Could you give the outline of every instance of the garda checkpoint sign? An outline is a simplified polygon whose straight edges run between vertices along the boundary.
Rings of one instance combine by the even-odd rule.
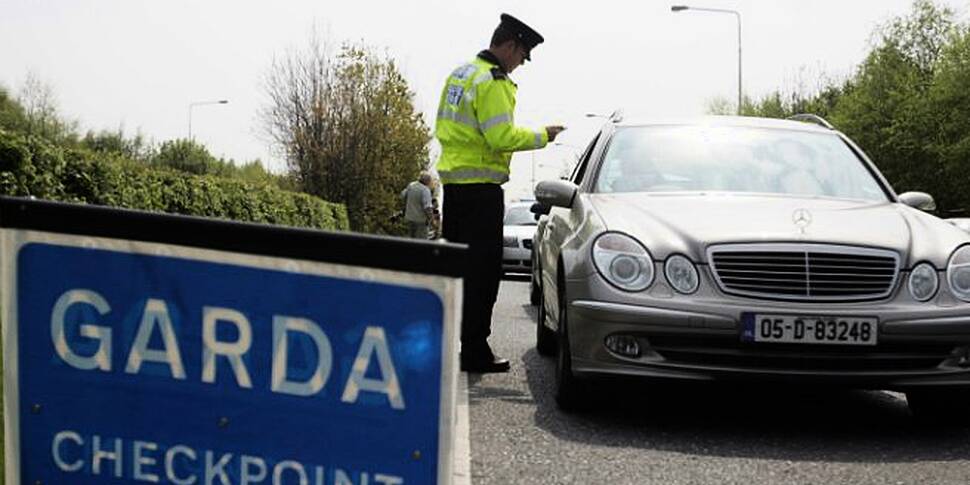
[[[372,485],[449,483],[457,374],[456,341],[465,246],[304,230],[0,197],[0,237],[2,241],[5,458],[6,484],[239,484]]]

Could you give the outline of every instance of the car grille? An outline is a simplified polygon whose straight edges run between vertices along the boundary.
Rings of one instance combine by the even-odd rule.
[[[862,347],[761,343],[753,344],[726,338],[668,337],[654,336],[648,338],[651,349],[671,363],[768,370],[819,371],[909,371],[932,370],[949,358],[956,347],[950,344],[903,344],[881,343],[873,347]]]
[[[523,239],[522,242],[522,246],[527,249],[531,250],[533,247],[533,241],[530,239]]]
[[[749,245],[713,245],[708,252],[712,270],[720,287],[725,293],[773,299],[805,301],[857,301],[885,298],[893,290],[898,272],[898,255],[893,251],[853,247],[810,244],[778,244],[770,245],[753,244]]]

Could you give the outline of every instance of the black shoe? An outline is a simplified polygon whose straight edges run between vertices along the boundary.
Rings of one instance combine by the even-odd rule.
[[[460,358],[460,366],[462,371],[473,373],[504,373],[510,371],[510,364],[509,360],[496,356],[481,358]]]

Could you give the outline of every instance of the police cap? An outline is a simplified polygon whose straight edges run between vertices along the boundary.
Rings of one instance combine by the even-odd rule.
[[[500,26],[510,29],[515,35],[521,45],[526,49],[525,60],[531,60],[530,51],[537,45],[544,42],[544,38],[540,34],[523,22],[508,14],[502,13],[500,17],[501,21]]]

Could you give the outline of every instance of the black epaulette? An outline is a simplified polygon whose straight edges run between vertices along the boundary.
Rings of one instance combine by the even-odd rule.
[[[490,71],[492,76],[493,80],[505,80],[509,79],[507,74],[499,67],[493,67]]]

